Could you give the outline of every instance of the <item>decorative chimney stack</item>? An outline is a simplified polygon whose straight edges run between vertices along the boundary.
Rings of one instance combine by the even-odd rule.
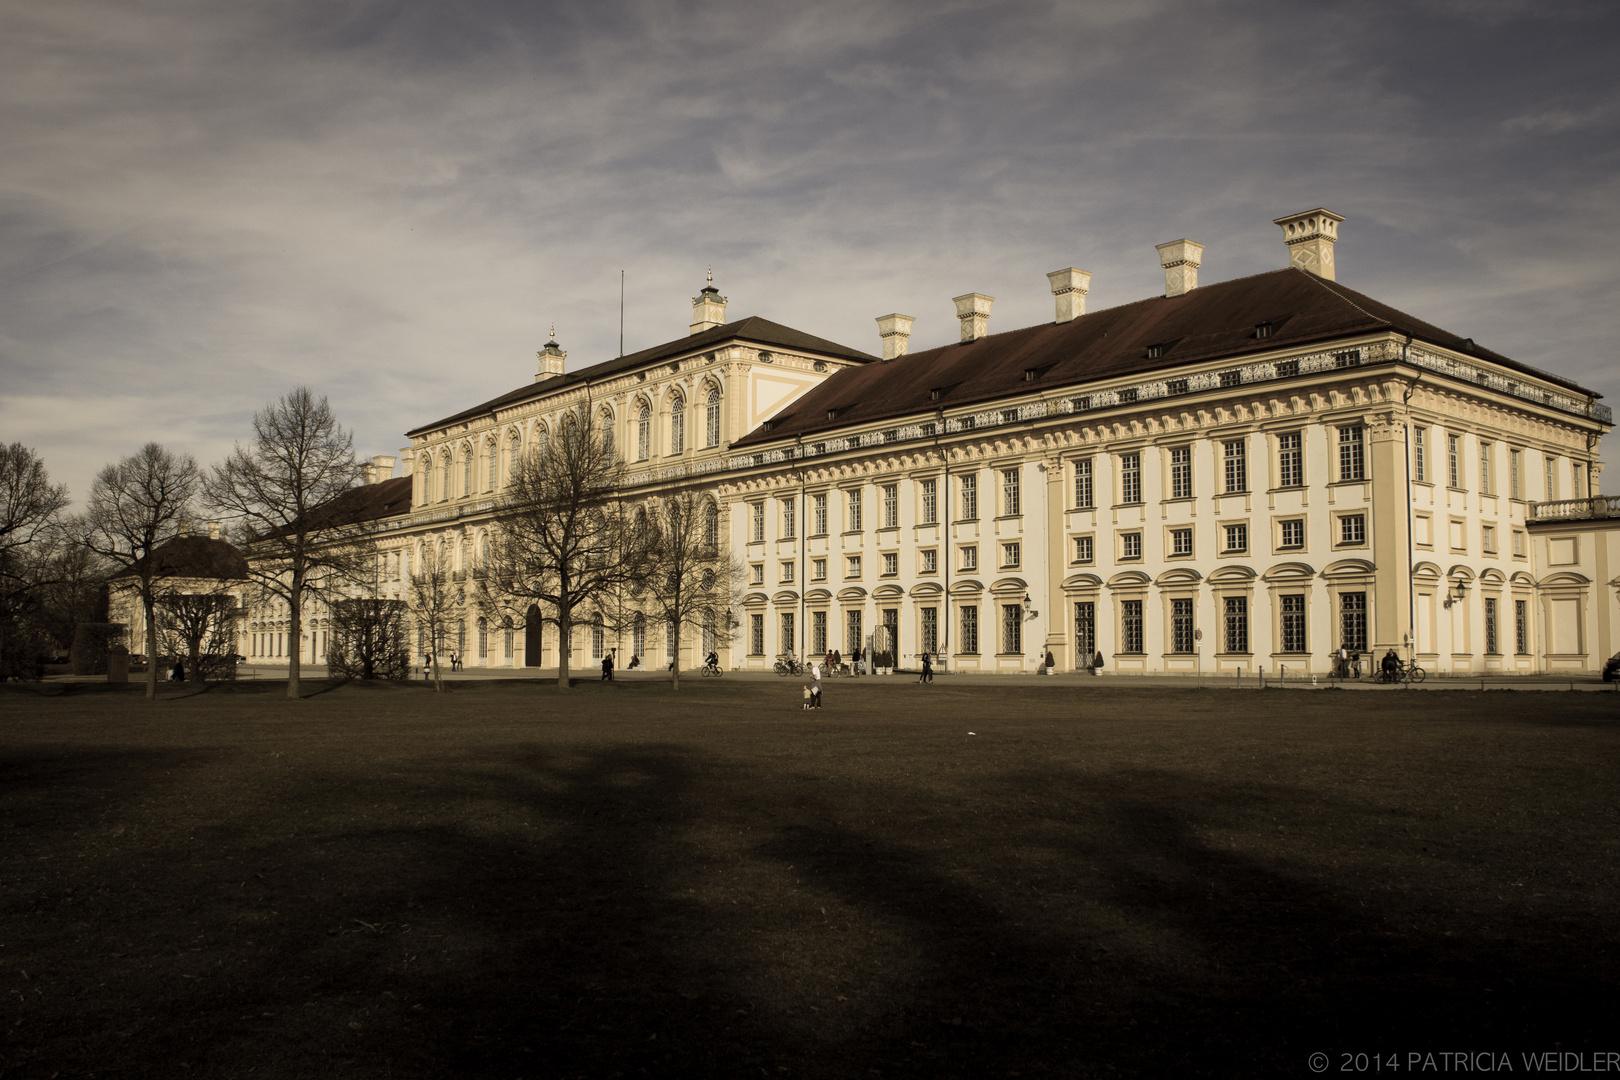
[[[1085,313],[1086,298],[1092,273],[1071,267],[1046,274],[1056,301],[1055,322],[1061,324],[1071,321]]]
[[[362,477],[363,483],[368,485],[380,483],[391,477],[397,458],[384,455],[379,455],[371,458],[369,462],[361,466]]]
[[[1165,297],[1178,297],[1198,287],[1197,274],[1205,246],[1184,238],[1156,246],[1165,272],[1166,287]]]
[[[1274,219],[1274,223],[1283,228],[1285,241],[1288,246],[1291,266],[1315,274],[1328,280],[1336,280],[1334,248],[1337,238],[1337,227],[1345,218],[1322,208]]]
[[[712,266],[707,272],[707,284],[698,296],[693,298],[694,321],[690,325],[690,334],[694,335],[724,324],[727,300],[713,285]]]
[[[555,323],[550,326],[550,338],[544,348],[537,353],[539,367],[535,380],[540,381],[564,374],[564,366],[567,354],[566,350],[561,349],[555,339]]]
[[[222,529],[222,522],[218,521],[213,521],[208,523],[209,538],[216,541],[221,539]]]
[[[995,298],[984,294],[970,293],[953,299],[961,328],[961,343],[968,343],[979,339],[987,335],[987,327],[992,305]]]
[[[877,318],[882,345],[882,360],[888,363],[907,353],[909,337],[916,318],[896,313]]]

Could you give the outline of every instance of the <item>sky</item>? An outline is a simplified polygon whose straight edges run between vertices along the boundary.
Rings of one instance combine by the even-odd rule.
[[[914,351],[956,340],[953,295],[992,294],[991,333],[1052,319],[1047,271],[1075,265],[1093,272],[1090,311],[1163,293],[1155,244],[1185,236],[1204,244],[1203,284],[1283,267],[1288,257],[1273,218],[1322,205],[1344,216],[1337,251],[1339,281],[1507,355],[1619,399],[1620,76],[1620,4],[1579,0],[981,3],[398,0],[0,0],[0,440],[28,444],[81,501],[98,469],[154,439],[211,465],[249,435],[252,414],[300,383],[327,397],[362,455],[397,454],[405,431],[529,382],[552,323],[572,370],[619,355],[621,270],[626,352],[684,336],[708,266],[734,320],[755,314],[876,354],[878,315],[915,315]],[[1620,466],[1603,475],[1604,492],[1620,492]]]

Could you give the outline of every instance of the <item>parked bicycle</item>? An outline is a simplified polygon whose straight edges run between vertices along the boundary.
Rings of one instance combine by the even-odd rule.
[[[1395,670],[1389,671],[1379,668],[1378,681],[1386,683],[1397,683],[1401,682],[1422,683],[1426,677],[1426,671],[1416,664],[1403,661],[1397,661],[1398,666]]]
[[[775,665],[775,671],[779,676],[800,675],[804,674],[804,667],[796,658],[790,655],[784,655],[777,658]]]

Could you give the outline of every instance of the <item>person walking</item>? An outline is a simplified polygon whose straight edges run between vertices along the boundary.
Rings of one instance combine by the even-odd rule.
[[[610,649],[604,656],[602,662],[602,681],[613,681],[613,653]]]
[[[813,675],[810,686],[811,698],[811,708],[817,710],[821,709],[822,699],[822,688],[819,671],[818,669]]]
[[[926,651],[921,654],[922,660],[922,666],[920,675],[918,681],[919,684],[930,683],[933,681],[933,671],[930,654]]]

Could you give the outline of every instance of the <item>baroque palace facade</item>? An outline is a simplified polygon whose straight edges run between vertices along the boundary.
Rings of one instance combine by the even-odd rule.
[[[1335,246],[1340,216],[1321,209],[1278,219],[1290,257],[1287,268],[1199,287],[1202,246],[1186,239],[1159,245],[1165,295],[1087,314],[1088,273],[1071,267],[1048,274],[1056,308],[1053,322],[991,335],[991,296],[956,297],[960,342],[911,354],[908,315],[878,318],[883,355],[873,356],[757,317],[726,323],[726,301],[710,283],[696,299],[688,337],[569,373],[555,339],[546,345],[533,383],[410,432],[402,477],[390,479],[395,458],[372,459],[385,594],[404,598],[425,544],[442,545],[460,574],[475,572],[514,459],[538,446],[563,413],[585,405],[628,464],[627,498],[700,491],[745,575],[732,632],[717,643],[732,669],[769,669],[778,655],[866,650],[887,640],[902,667],[929,652],[950,670],[994,672],[1095,668],[1104,673],[1327,672],[1338,648],[1380,655],[1389,648],[1439,674],[1594,671],[1619,644],[1620,549],[1598,490],[1597,444],[1612,418],[1593,392],[1505,357],[1336,283]],[[681,641],[642,620],[617,629],[586,619],[566,646],[579,666],[612,649],[652,666],[695,666],[714,641]],[[556,628],[493,626],[471,614],[457,643],[467,666],[556,666]],[[301,643],[287,643],[273,612],[254,611],[244,652],[261,661],[298,646],[313,661],[325,651],[319,613]]]

